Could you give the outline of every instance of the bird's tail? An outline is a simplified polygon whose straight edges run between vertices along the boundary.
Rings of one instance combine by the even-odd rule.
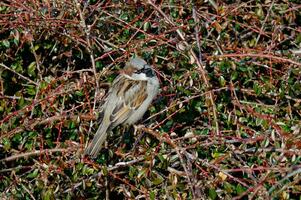
[[[98,129],[92,141],[86,149],[84,154],[87,155],[92,156],[90,157],[95,158],[98,154],[101,149],[103,144],[106,139],[107,135],[108,126],[106,126],[103,122]]]

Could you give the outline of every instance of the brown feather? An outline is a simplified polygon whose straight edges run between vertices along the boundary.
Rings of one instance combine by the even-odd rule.
[[[118,91],[118,92],[117,96],[126,98],[122,100],[121,99],[120,104],[116,105],[114,109],[111,114],[110,119],[112,123],[112,127],[116,126],[115,125],[123,123],[132,113],[132,112],[136,110],[140,107],[147,97],[146,89],[147,85],[147,81],[140,81],[130,80],[124,77],[120,78],[128,81],[119,80],[121,81],[118,83],[122,83],[122,89],[116,91]],[[114,86],[119,87],[117,84]]]

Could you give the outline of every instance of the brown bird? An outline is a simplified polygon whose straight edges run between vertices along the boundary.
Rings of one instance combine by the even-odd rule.
[[[94,158],[98,155],[107,136],[107,132],[110,131],[120,124],[129,125],[136,123],[140,119],[142,118],[152,101],[158,93],[159,89],[159,81],[152,67],[142,59],[138,57],[128,61],[124,68],[114,81],[109,91],[101,110],[102,121],[92,141],[86,149],[85,151],[85,155],[89,155]]]

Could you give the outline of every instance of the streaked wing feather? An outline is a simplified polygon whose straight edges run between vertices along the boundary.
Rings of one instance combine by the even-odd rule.
[[[147,81],[140,81],[130,80],[125,77],[120,77],[120,79],[125,79],[119,81],[120,85],[114,84],[116,85],[112,84],[116,87],[121,87],[121,89],[120,90],[114,89],[111,90],[114,91],[118,91],[117,95],[116,96],[112,94],[111,96],[114,98],[118,98],[118,101],[117,101],[112,113],[110,117],[110,119],[112,123],[112,127],[114,127],[118,125],[123,123],[132,113],[134,110],[138,109],[147,97],[146,89],[147,85]]]
[[[115,113],[111,113],[113,114],[110,116],[111,123],[114,124],[118,125],[119,124],[123,123],[127,118],[130,114],[131,113],[131,109],[127,106],[124,104],[120,104],[120,105],[121,106],[115,107],[119,109],[114,109]],[[114,128],[114,125],[113,126]]]
[[[147,86],[143,87],[144,89],[139,90],[137,94],[135,95],[137,96],[132,95],[131,97],[131,101],[128,102],[130,106],[130,107],[135,109],[139,108],[142,103],[144,102],[147,97],[146,89],[145,89],[146,87]],[[135,101],[134,99],[135,97]]]

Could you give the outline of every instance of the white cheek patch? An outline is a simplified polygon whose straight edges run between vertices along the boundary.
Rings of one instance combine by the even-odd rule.
[[[132,75],[132,79],[137,80],[148,80],[148,79],[144,73],[140,73],[140,74],[133,73]]]

